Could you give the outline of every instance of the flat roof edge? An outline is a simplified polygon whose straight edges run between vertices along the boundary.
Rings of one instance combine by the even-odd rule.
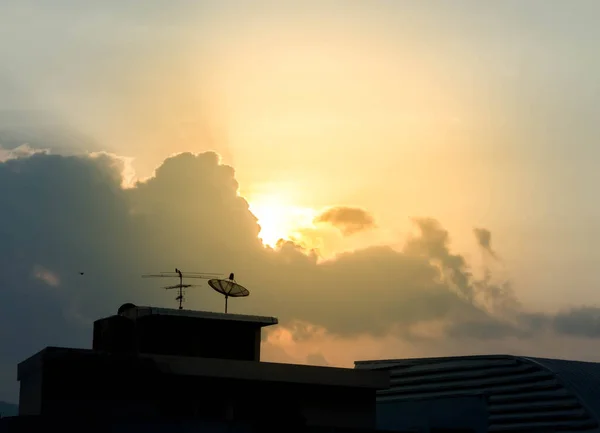
[[[46,347],[25,359],[17,364],[17,381],[19,381],[25,376],[35,369],[40,369],[42,365],[44,356],[48,350],[57,349],[53,347]]]
[[[480,355],[462,355],[454,356],[432,357],[410,358],[387,359],[371,360],[362,360],[354,361],[355,367],[374,365],[372,366],[381,365],[381,366],[388,365],[407,365],[405,364],[445,361],[471,360],[482,359],[494,359],[525,358],[519,355],[499,354],[489,354],[491,355],[482,354]]]
[[[253,323],[264,327],[279,324],[277,317],[267,316],[260,316],[206,311],[188,310],[182,310],[158,307],[144,306],[137,306],[125,311],[122,315],[134,319],[140,317],[155,315],[159,316],[161,315],[175,317],[184,317],[214,320],[221,320],[243,322]]]
[[[48,347],[18,364],[19,378],[36,368],[41,369],[45,359],[54,359],[70,355],[74,357],[89,356],[107,357],[114,360],[120,357],[124,359],[136,358],[142,361],[146,360],[156,362],[157,370],[163,373],[184,376],[209,377],[223,379],[246,380],[264,382],[283,382],[300,384],[369,389],[376,390],[389,388],[390,382],[389,371],[358,370],[350,368],[329,367],[295,364],[276,363],[210,358],[191,358],[175,356],[144,354],[137,355],[113,354],[86,349]]]

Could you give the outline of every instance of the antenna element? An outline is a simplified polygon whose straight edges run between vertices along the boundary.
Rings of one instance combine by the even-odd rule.
[[[182,304],[184,300],[184,294],[183,289],[186,288],[199,286],[196,284],[183,284],[183,278],[210,279],[223,274],[193,272],[188,272],[184,273],[177,268],[175,268],[175,272],[163,272],[156,274],[146,274],[142,275],[142,278],[179,278],[179,284],[171,285],[162,288],[167,290],[172,289],[179,289],[179,295],[175,298],[179,303],[179,310],[183,310]]]

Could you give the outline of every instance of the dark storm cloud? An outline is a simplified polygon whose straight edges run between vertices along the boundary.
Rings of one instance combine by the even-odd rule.
[[[375,227],[375,220],[373,216],[365,210],[357,207],[337,206],[326,209],[314,218],[314,223],[327,223],[339,229],[345,237],[365,230],[371,229]]]
[[[447,338],[493,338],[508,334],[523,336],[520,326],[507,327],[501,317],[489,313],[518,308],[514,295],[504,284],[493,284],[489,278],[475,280],[462,256],[449,252],[449,234],[433,219],[415,219],[419,232],[400,252],[389,247],[375,247],[339,255],[336,259],[318,264],[318,257],[287,241],[274,250],[263,247],[258,238],[259,226],[246,201],[239,196],[233,168],[220,164],[216,153],[187,154],[167,158],[151,178],[128,189],[121,189],[123,161],[106,154],[84,157],[41,154],[7,160],[0,165],[0,365],[13,365],[47,345],[91,346],[91,321],[115,312],[119,304],[130,301],[142,305],[175,305],[170,293],[159,288],[166,282],[141,279],[140,274],[175,269],[224,273],[235,272],[237,279],[251,290],[251,297],[230,302],[230,311],[278,316],[283,324],[299,320],[325,329],[333,335],[352,336],[359,334],[384,335],[394,329],[400,336],[414,324],[440,320],[453,325],[447,329]],[[204,286],[188,291],[188,308],[220,311],[224,300],[216,293]],[[298,328],[293,338],[303,340],[310,334],[310,328]],[[14,396],[16,382],[10,382],[5,389],[8,396]]]

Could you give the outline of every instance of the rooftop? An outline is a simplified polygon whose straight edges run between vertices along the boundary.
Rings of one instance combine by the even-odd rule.
[[[278,319],[274,317],[247,315],[201,311],[151,307],[145,306],[134,306],[122,312],[121,315],[134,320],[145,316],[154,315],[173,316],[195,318],[211,320],[222,320],[238,322],[245,322],[254,323],[263,327],[278,324]]]
[[[485,360],[503,360],[512,355],[492,354],[490,355],[472,355],[450,356],[435,357],[415,358],[385,359],[375,360],[363,360],[354,362],[356,369],[386,369],[392,367],[406,367],[416,365],[420,365],[428,363],[434,363],[452,361]]]

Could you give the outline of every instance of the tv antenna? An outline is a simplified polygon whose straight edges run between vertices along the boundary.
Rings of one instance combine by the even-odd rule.
[[[186,288],[199,286],[199,284],[183,284],[183,278],[206,279],[210,279],[223,274],[194,272],[183,272],[177,268],[175,268],[175,272],[163,272],[156,274],[146,274],[142,275],[142,278],[179,278],[179,282],[180,283],[163,287],[165,290],[178,289],[179,293],[175,299],[179,302],[179,310],[183,310],[182,304],[184,300],[184,294],[183,289]]]
[[[246,297],[250,295],[249,290],[237,283],[234,278],[234,273],[230,273],[229,278],[227,279],[211,279],[207,282],[214,290],[224,295],[225,299],[225,313],[227,313],[228,307],[228,297]]]

